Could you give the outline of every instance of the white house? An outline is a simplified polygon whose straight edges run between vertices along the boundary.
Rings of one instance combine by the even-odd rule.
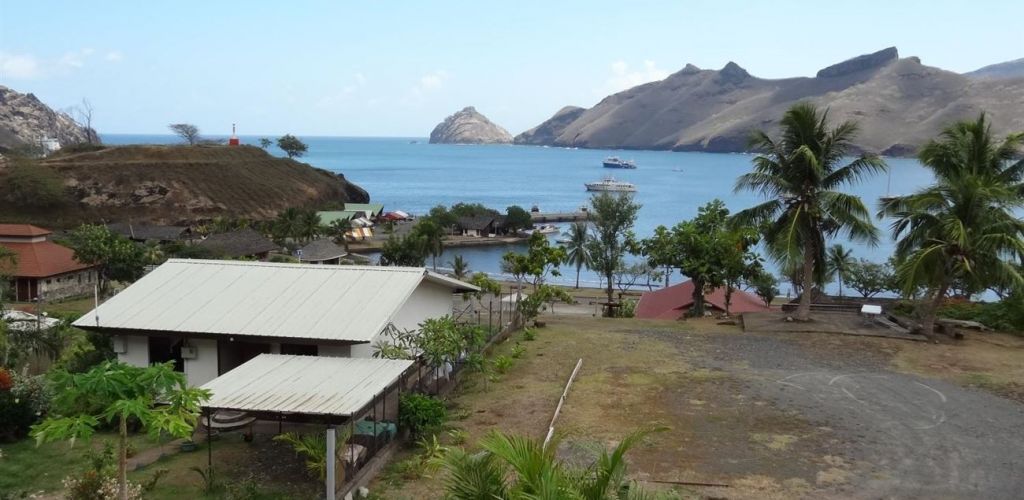
[[[373,356],[373,344],[391,328],[414,330],[426,319],[452,314],[452,294],[479,290],[472,285],[419,268],[295,264],[234,261],[171,259],[75,322],[75,327],[114,334],[114,347],[120,360],[138,366],[174,360],[177,369],[185,373],[190,384],[200,386],[263,353],[366,358]]]

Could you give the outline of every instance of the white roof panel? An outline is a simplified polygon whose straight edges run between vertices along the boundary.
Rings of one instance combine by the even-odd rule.
[[[202,386],[213,394],[204,407],[223,409],[321,415],[350,416],[362,409],[413,365],[413,361],[364,358],[348,358],[290,355],[262,354]]]
[[[427,271],[423,268],[294,264],[207,260],[171,259],[75,322],[76,327],[96,327],[99,314],[99,328],[201,334],[216,334],[363,342],[368,342],[383,329],[424,279],[457,291],[477,290],[471,285]]]

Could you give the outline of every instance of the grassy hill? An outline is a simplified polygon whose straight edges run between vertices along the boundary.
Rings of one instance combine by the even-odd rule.
[[[88,221],[114,221],[127,220],[174,224],[205,220],[217,217],[272,218],[281,210],[290,207],[317,207],[345,202],[366,202],[369,198],[367,193],[341,176],[294,160],[276,157],[257,147],[132,145],[102,148],[94,151],[78,152],[62,152],[36,163],[17,165],[14,161],[0,167],[0,218],[4,221],[27,221],[53,227],[69,226]],[[60,183],[63,194],[58,202],[33,207],[11,190],[45,182]]]

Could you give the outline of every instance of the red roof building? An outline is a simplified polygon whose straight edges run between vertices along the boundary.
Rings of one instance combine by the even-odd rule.
[[[0,246],[14,253],[15,259],[13,263],[7,259],[0,260],[0,273],[10,278],[12,285],[11,289],[16,301],[29,301],[38,299],[57,300],[73,296],[91,293],[92,287],[98,278],[94,266],[86,265],[75,260],[73,250],[49,241],[50,231],[29,224],[0,224]]]
[[[643,319],[678,319],[684,315],[693,304],[694,283],[690,280],[682,283],[655,291],[644,293],[636,306],[635,317]],[[750,312],[761,312],[769,310],[761,299],[754,295],[744,291],[734,289],[731,296],[729,311],[732,315]],[[705,295],[705,302],[708,308],[725,312],[725,287],[720,287]]]

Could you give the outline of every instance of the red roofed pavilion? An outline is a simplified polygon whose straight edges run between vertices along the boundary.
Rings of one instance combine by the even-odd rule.
[[[693,304],[693,297],[694,285],[691,279],[682,283],[655,291],[644,293],[637,305],[635,316],[642,319],[678,319],[684,315]],[[734,289],[731,297],[729,310],[731,314],[738,314],[750,312],[761,312],[769,310],[761,299],[756,296],[742,290]],[[706,307],[725,312],[725,287],[720,287],[705,295]]]
[[[13,264],[7,259],[0,261],[0,273],[10,278],[15,301],[30,301],[41,297],[47,300],[57,300],[90,293],[98,278],[94,266],[83,264],[74,259],[74,252],[70,249],[48,240],[51,231],[28,224],[0,224],[0,246],[13,252],[16,260]]]

